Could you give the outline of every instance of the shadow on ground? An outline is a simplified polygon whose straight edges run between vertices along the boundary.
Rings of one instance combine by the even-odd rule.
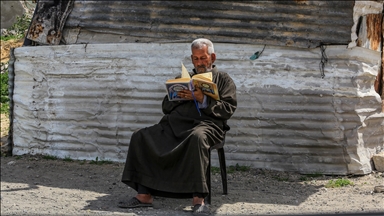
[[[129,199],[137,193],[120,181],[124,164],[120,163],[104,163],[100,162],[60,160],[58,159],[40,156],[24,155],[26,156],[1,157],[1,183],[5,182],[20,183],[24,185],[29,185],[18,188],[4,189],[0,192],[5,193],[13,191],[26,191],[43,186],[54,188],[61,188],[85,191],[91,191],[102,194],[95,199],[91,199],[87,200],[87,205],[81,210],[94,211],[101,211],[119,213],[151,214],[164,215],[172,212],[182,216],[182,209],[191,204],[191,199],[173,199],[156,197],[154,203],[154,208],[129,210],[116,207],[119,200]],[[302,175],[294,175],[282,172],[276,172],[258,169],[253,169],[245,172],[238,171],[228,174],[228,195],[222,195],[221,180],[219,173],[212,174],[212,201],[211,210],[214,212],[218,208],[226,204],[243,203],[260,203],[280,205],[288,205],[297,206],[304,202],[308,197],[319,191],[319,188],[305,183]]]

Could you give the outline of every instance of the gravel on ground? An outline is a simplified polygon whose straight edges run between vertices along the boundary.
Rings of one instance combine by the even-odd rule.
[[[136,192],[120,181],[124,164],[105,161],[83,161],[57,158],[39,155],[25,155],[21,156],[1,156],[1,215],[130,215],[192,215],[192,213],[183,211],[184,208],[191,205],[191,199],[174,199],[155,197],[153,208],[121,209],[116,206],[119,201],[135,196]],[[319,174],[309,175],[260,169],[247,169],[242,171],[231,171],[228,175],[228,195],[222,195],[221,176],[216,171],[212,175],[212,204],[210,205],[211,215],[292,215],[335,214],[362,214],[366,213],[378,215],[384,214],[384,192],[375,192],[375,186],[384,185],[384,178],[383,173],[377,172],[362,176],[327,176]],[[333,188],[325,186],[331,181],[335,181],[342,178],[352,184],[346,186]]]

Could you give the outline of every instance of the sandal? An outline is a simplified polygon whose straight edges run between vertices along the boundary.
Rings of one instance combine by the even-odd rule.
[[[118,207],[123,208],[131,208],[148,207],[153,207],[153,204],[151,203],[143,203],[135,197],[132,198],[126,202],[122,201],[121,200],[118,204]]]
[[[208,206],[206,205],[196,204],[195,206],[194,204],[192,211],[194,215],[210,215],[210,210]]]

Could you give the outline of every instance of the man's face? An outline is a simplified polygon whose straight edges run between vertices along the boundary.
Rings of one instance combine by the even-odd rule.
[[[197,73],[204,73],[212,70],[212,66],[216,58],[215,54],[213,52],[210,56],[208,53],[208,48],[205,44],[201,49],[197,48],[192,48],[192,52],[191,59]]]

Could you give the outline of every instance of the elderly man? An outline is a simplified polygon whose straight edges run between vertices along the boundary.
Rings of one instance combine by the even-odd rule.
[[[205,94],[197,87],[193,93],[188,90],[179,91],[178,96],[188,99],[184,101],[169,101],[166,95],[163,101],[162,108],[164,115],[158,124],[134,132],[131,138],[129,149],[122,178],[122,182],[139,192],[136,196],[126,202],[119,202],[119,207],[125,208],[146,207],[152,206],[153,196],[159,196],[177,198],[192,198],[193,212],[201,212],[207,209],[204,203],[204,199],[209,193],[206,176],[209,160],[210,147],[224,140],[224,132],[229,129],[227,121],[234,113],[237,105],[236,94],[236,87],[233,81],[227,73],[221,72],[214,64],[216,56],[212,42],[207,39],[200,38],[193,41],[191,45],[191,57],[194,68],[192,76],[201,73],[212,72],[212,81],[217,84],[220,100],[215,100]],[[194,101],[194,97],[198,103],[199,113]]]

